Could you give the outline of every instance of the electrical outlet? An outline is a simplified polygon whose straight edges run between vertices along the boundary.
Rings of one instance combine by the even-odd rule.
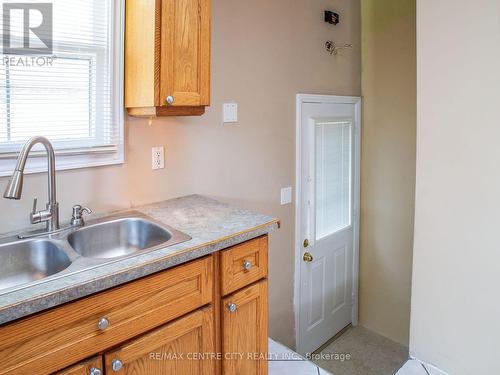
[[[154,170],[163,169],[165,168],[164,151],[164,147],[162,146],[160,147],[153,147],[152,150],[152,169]]]

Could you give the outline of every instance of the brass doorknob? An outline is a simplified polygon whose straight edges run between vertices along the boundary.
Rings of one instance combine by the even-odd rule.
[[[306,262],[312,262],[313,260],[313,256],[309,252],[305,252],[303,256],[303,260]]]

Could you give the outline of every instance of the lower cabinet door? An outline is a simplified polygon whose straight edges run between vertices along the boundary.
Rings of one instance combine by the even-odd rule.
[[[196,311],[173,322],[154,330],[149,333],[132,340],[113,351],[105,353],[105,360],[106,374],[163,375],[211,375],[215,373],[215,356],[213,312],[211,306]]]
[[[263,280],[224,298],[222,302],[222,333],[223,375],[267,375],[268,330],[268,308],[267,301],[268,297],[267,280]]]
[[[80,362],[65,369],[61,371],[56,373],[56,375],[104,375],[102,356],[96,356]]]

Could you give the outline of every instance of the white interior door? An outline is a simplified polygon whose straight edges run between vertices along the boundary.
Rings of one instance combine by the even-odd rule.
[[[357,246],[357,228],[358,156],[357,151],[359,128],[358,102],[352,103],[352,97],[346,104],[340,97],[333,97],[335,102],[329,101],[309,101],[305,100],[300,103],[300,136],[298,198],[299,209],[297,245],[298,249],[299,291],[297,350],[302,353],[313,352],[353,321],[353,309],[356,305],[357,287],[357,272],[355,250]]]

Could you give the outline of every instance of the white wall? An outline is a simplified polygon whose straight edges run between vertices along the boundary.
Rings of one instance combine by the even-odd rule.
[[[477,0],[473,2],[462,0],[419,0],[417,15],[418,75],[418,104],[416,214],[412,296],[410,351],[413,355],[450,373],[478,375],[499,373],[500,335],[500,89],[500,2],[496,0]]]

